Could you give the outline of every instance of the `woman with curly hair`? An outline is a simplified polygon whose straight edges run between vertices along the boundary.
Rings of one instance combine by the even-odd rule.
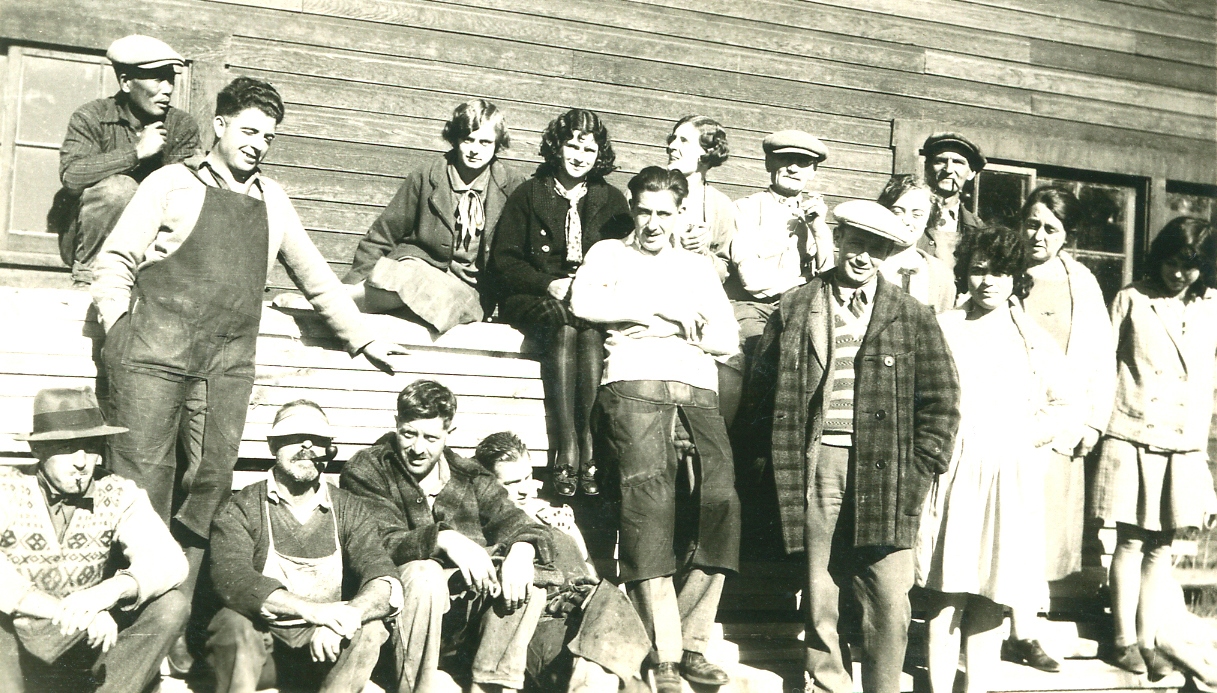
[[[1050,336],[1022,312],[1014,298],[1025,298],[1033,283],[1027,272],[1031,261],[1029,243],[1021,230],[990,226],[963,237],[956,249],[955,273],[959,290],[970,295],[962,307],[939,316],[958,370],[961,384],[961,422],[950,466],[935,482],[925,505],[915,551],[917,582],[927,589],[928,634],[926,659],[933,693],[952,692],[963,640],[969,693],[991,690],[985,676],[998,667],[1004,606],[1016,608],[1045,598],[1043,531],[1043,458],[1054,444],[1078,440],[1081,424],[1073,382],[1065,368],[1063,355]]]
[[[1117,527],[1117,543],[1109,570],[1115,645],[1109,656],[1110,662],[1133,673],[1148,673],[1154,681],[1174,669],[1155,644],[1164,610],[1162,599],[1171,580],[1170,548],[1176,529],[1200,526],[1214,509],[1213,481],[1205,459],[1213,407],[1214,359],[1217,354],[1217,293],[1212,285],[1214,227],[1201,218],[1179,217],[1166,224],[1150,245],[1145,277],[1118,292],[1110,308],[1111,320],[1118,341],[1116,351],[1116,388],[1113,410],[1102,441],[1094,488],[1094,516]]]
[[[497,158],[497,154],[511,143],[502,112],[491,102],[475,98],[457,106],[441,133],[452,149],[425,162],[408,174],[398,191],[357,246],[350,271],[342,281],[351,285],[352,296],[363,312],[404,314],[441,333],[459,324],[480,321],[493,310],[490,291],[486,290],[483,274],[495,226],[509,196],[524,178]]]
[[[572,315],[569,305],[570,283],[590,247],[603,238],[623,238],[634,228],[624,195],[603,178],[614,169],[614,154],[607,130],[595,112],[574,108],[550,122],[542,137],[540,152],[544,160],[533,177],[521,184],[508,200],[500,219],[490,257],[490,268],[500,292],[500,318],[542,344],[542,378],[546,399],[557,427],[551,470],[553,489],[560,495],[573,496],[579,488],[589,496],[599,493],[589,423],[603,367],[603,335],[597,327]]]

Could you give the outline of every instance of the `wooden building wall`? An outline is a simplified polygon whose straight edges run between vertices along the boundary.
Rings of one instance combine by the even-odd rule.
[[[600,111],[610,125],[621,171],[611,179],[619,185],[644,165],[664,162],[663,143],[675,119],[693,112],[714,116],[728,127],[733,157],[711,179],[733,198],[766,184],[759,141],[769,131],[793,126],[818,134],[833,151],[816,184],[833,200],[874,196],[890,172],[914,170],[919,140],[934,129],[968,132],[997,158],[1140,176],[1151,181],[1151,226],[1165,222],[1165,180],[1217,183],[1217,28],[1212,0],[549,0],[251,0],[234,3],[205,0],[5,0],[0,15],[0,42],[100,52],[115,38],[136,31],[162,37],[191,60],[189,108],[205,124],[216,90],[237,73],[259,76],[279,86],[289,111],[265,170],[285,185],[323,252],[341,274],[357,241],[409,169],[445,147],[438,134],[455,103],[475,95],[490,98],[507,110],[514,144],[505,157],[530,170],[536,164],[539,135],[550,118],[573,105]],[[271,284],[288,283],[281,271]]]

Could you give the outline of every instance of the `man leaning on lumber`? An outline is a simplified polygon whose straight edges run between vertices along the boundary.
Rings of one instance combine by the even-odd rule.
[[[163,521],[175,520],[172,530],[184,546],[191,570],[183,591],[192,596],[215,509],[230,492],[254,377],[255,351],[267,273],[277,257],[285,264],[296,283],[352,353],[362,353],[374,366],[391,373],[389,346],[372,338],[353,302],[307,234],[284,190],[258,170],[283,116],[283,103],[273,85],[241,76],[219,91],[213,123],[215,143],[205,158],[163,167],[143,181],[97,258],[92,293],[107,333],[103,353],[112,421],[130,430],[111,440],[111,468],[144,488]],[[175,450],[181,435],[187,459],[179,461]],[[173,653],[186,659],[183,644]]]
[[[297,400],[280,407],[267,440],[276,461],[264,480],[242,489],[221,507],[212,526],[211,576],[224,606],[211,620],[207,650],[216,680],[216,693],[252,693],[260,687],[274,686],[292,690],[319,690],[325,693],[359,693],[366,685],[389,633],[382,620],[394,616],[401,605],[401,588],[394,566],[380,540],[372,507],[353,495],[331,486],[321,475],[333,453],[333,436],[325,413],[313,401]]]
[[[552,549],[549,531],[516,506],[492,472],[446,447],[457,405],[454,393],[437,382],[421,379],[405,387],[397,398],[396,430],[384,435],[372,447],[359,451],[344,465],[340,485],[376,505],[386,546],[399,569],[404,591],[404,602],[395,639],[398,671],[405,692],[428,693],[435,684],[441,649],[472,652],[472,692],[520,690],[524,683],[528,645],[546,605],[546,591],[534,586],[534,562],[550,563]]]
[[[106,437],[126,430],[106,423],[91,388],[42,390],[34,398],[33,433],[16,437],[27,441],[38,462],[34,468],[0,467],[0,692],[44,691],[56,681],[55,690],[95,690],[101,693],[141,693],[151,682],[168,650],[187,619],[188,603],[176,587],[187,574],[187,562],[165,525],[152,509],[146,493],[129,480],[101,468]]]

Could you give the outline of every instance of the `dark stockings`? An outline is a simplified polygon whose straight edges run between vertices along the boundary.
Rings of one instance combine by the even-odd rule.
[[[577,475],[582,468],[593,461],[593,443],[589,425],[603,367],[603,336],[595,329],[578,330],[565,324],[556,329],[551,340],[549,353],[542,362],[545,393],[555,419],[557,435],[553,472],[567,466]]]

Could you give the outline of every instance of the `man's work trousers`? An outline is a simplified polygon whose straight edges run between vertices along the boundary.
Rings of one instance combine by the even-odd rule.
[[[211,620],[207,645],[208,660],[215,672],[217,693],[252,693],[260,688],[277,687],[292,690],[315,690],[324,693],[360,693],[366,685],[377,662],[381,647],[389,638],[389,631],[379,620],[366,623],[342,649],[335,662],[313,662],[307,646],[293,648],[273,636],[265,624],[257,624],[235,611],[224,608]]]
[[[189,613],[189,606],[184,594],[172,589],[133,612],[110,611],[120,629],[117,640],[107,653],[89,647],[83,632],[64,637],[49,620],[35,619],[31,630],[38,632],[39,650],[54,650],[64,646],[68,648],[50,665],[35,657],[26,648],[26,643],[17,636],[12,617],[0,614],[0,691],[15,693],[71,692],[96,688],[96,693],[141,693],[158,673],[160,663],[183,628]]]
[[[543,589],[532,587],[524,607],[508,614],[494,603],[500,601],[480,598],[450,600],[449,580],[456,570],[443,568],[436,560],[417,560],[398,567],[404,596],[402,611],[397,618],[394,639],[400,693],[429,693],[433,688],[441,651],[449,651],[448,643],[472,640],[476,645],[472,663],[472,681],[479,684],[504,686],[519,689],[524,685],[529,643],[544,610],[547,595]]]
[[[853,543],[854,489],[849,471],[852,449],[822,445],[814,479],[809,480],[805,533],[808,580],[804,595],[806,626],[806,668],[818,692],[849,693],[856,690],[851,681],[851,659],[838,631],[840,590],[850,589],[860,608],[862,639],[862,690],[868,693],[899,693],[901,675],[907,643],[911,612],[908,593],[914,582],[912,550],[881,546],[855,547]]]
[[[108,177],[85,189],[80,196],[73,246],[72,277],[77,286],[91,284],[93,280],[93,263],[100,249],[138,188],[139,183],[128,175],[117,174]]]

